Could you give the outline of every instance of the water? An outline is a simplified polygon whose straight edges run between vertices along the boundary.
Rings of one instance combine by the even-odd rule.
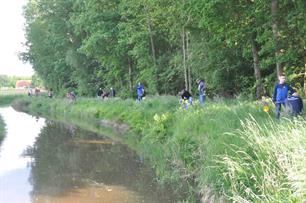
[[[143,164],[140,157],[127,147],[108,138],[102,138],[93,133],[81,129],[74,126],[61,123],[33,117],[27,114],[18,112],[9,107],[7,108],[0,108],[0,112],[6,124],[7,134],[0,147],[0,203],[105,203],[154,203],[160,202],[164,203],[176,202],[176,195],[166,188],[159,188],[154,181],[154,177],[151,169]]]

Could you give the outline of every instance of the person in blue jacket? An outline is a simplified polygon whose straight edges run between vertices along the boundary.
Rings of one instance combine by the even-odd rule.
[[[143,85],[139,82],[137,86],[137,100],[140,101],[141,101],[144,94],[144,90],[145,92]]]
[[[285,103],[289,93],[292,94],[295,92],[285,81],[286,81],[286,79],[284,75],[281,75],[277,78],[279,79],[279,83],[275,86],[274,91],[273,98],[272,98],[274,103],[276,107],[276,118],[279,119],[280,117],[281,105],[285,106]]]

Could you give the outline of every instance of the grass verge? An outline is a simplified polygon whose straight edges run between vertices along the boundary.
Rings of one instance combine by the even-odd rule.
[[[209,102],[203,107],[195,103],[192,107],[187,110],[181,107],[175,97],[156,97],[139,103],[132,100],[111,99],[106,101],[102,101],[95,99],[83,98],[73,103],[60,99],[36,98],[22,98],[14,105],[20,107],[24,111],[79,124],[96,131],[100,128],[102,123],[106,120],[119,124],[125,124],[129,125],[129,130],[111,137],[127,144],[148,160],[154,168],[161,183],[173,183],[179,190],[187,192],[185,202],[208,201],[265,202],[276,202],[285,200],[297,202],[302,202],[305,195],[305,159],[301,158],[292,159],[299,153],[305,154],[306,145],[305,140],[306,121],[302,119],[297,121],[283,120],[276,122],[271,118],[274,112],[267,113],[263,111],[261,106],[254,102],[236,100],[229,101]],[[296,162],[283,167],[280,157],[286,157],[290,160]],[[289,146],[283,144],[287,142]]]

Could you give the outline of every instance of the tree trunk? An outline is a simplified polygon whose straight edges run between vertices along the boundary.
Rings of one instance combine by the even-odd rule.
[[[148,25],[146,26],[148,26],[148,30],[150,38],[150,42],[152,55],[154,65],[156,68],[156,53],[154,40],[152,30],[152,21],[150,17],[148,17],[147,21]]]
[[[187,67],[188,81],[188,85],[189,89],[188,90],[191,94],[192,90],[192,83],[191,79],[192,81],[191,74],[191,67],[189,61],[190,63],[190,55],[189,42],[190,38],[189,37],[190,33],[188,32],[186,32],[186,55],[187,61],[186,59],[187,65],[186,63]]]
[[[254,74],[256,81],[256,98],[259,99],[263,96],[263,86],[261,74],[259,62],[259,53],[258,55],[259,50],[258,45],[255,39],[256,34],[251,40],[252,50],[253,60]]]
[[[131,93],[133,90],[133,82],[132,69],[132,65],[130,57],[128,57],[128,68],[129,82],[129,86]]]
[[[279,39],[278,22],[278,0],[271,0],[271,4],[272,22],[272,28],[274,40],[275,48],[276,65],[277,71],[277,77],[282,74],[283,74],[283,67],[279,60],[280,55],[281,55]]]
[[[188,82],[188,73],[187,69],[186,56],[186,37],[185,28],[183,28],[182,33],[182,41],[183,57],[183,65],[184,71],[185,85],[185,89],[187,90],[189,89]]]
[[[157,87],[158,87],[158,77],[157,64],[156,49],[154,40],[153,27],[152,19],[150,15],[150,9],[148,5],[144,5],[144,11],[146,12],[147,16],[146,21],[147,19],[147,27],[149,35],[150,41],[150,48],[152,53],[153,67],[154,72],[155,86],[154,88],[157,92],[158,93],[159,91]]]

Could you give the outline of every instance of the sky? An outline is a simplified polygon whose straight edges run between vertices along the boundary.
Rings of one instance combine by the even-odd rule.
[[[0,75],[19,76],[31,76],[34,72],[30,64],[24,64],[18,57],[18,53],[24,51],[25,47],[21,44],[25,42],[24,30],[24,26],[25,20],[22,14],[23,12],[23,5],[25,5],[28,0],[0,0],[0,53]]]

